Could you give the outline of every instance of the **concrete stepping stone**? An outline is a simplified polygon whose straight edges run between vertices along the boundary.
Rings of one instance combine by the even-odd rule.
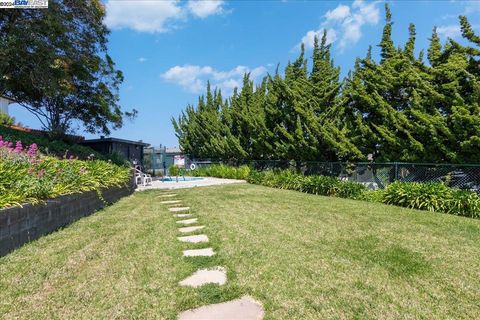
[[[204,306],[182,312],[178,317],[179,320],[197,320],[201,319],[216,320],[259,320],[264,318],[264,311],[261,304],[248,296],[243,296],[242,298],[233,300],[232,301]]]
[[[205,269],[201,269],[192,274],[191,276],[179,282],[179,285],[182,286],[199,287],[206,284],[215,284],[222,285],[226,283],[227,277],[225,268],[221,267],[214,267],[216,268]]]
[[[175,217],[184,218],[188,217],[192,217],[194,215],[190,214],[174,214]]]
[[[173,212],[187,211],[191,208],[189,207],[171,207],[167,209],[171,212]]]
[[[196,218],[192,218],[194,219],[190,219],[175,221],[179,224],[182,224],[187,225],[196,223],[198,219]]]
[[[183,252],[183,256],[186,257],[192,257],[203,256],[210,257],[214,255],[215,255],[215,253],[212,248],[203,248],[205,249],[200,249],[184,250]]]
[[[166,194],[162,195],[158,196],[158,197],[163,198],[169,198],[177,196],[177,194]]]
[[[182,242],[195,243],[197,243],[208,242],[209,240],[207,235],[201,234],[202,235],[197,235],[187,236],[177,237],[178,240]]]
[[[204,226],[194,226],[190,227],[185,227],[179,228],[179,231],[182,233],[187,233],[203,229],[204,228],[206,227]]]
[[[181,203],[181,200],[164,200],[166,201],[162,201],[159,203],[164,204],[174,204]]]

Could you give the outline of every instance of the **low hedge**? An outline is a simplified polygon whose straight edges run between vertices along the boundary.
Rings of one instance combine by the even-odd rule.
[[[232,167],[224,165],[213,165],[208,167],[191,171],[190,174],[198,176],[211,176],[223,178],[229,178],[244,179],[253,184],[258,184],[275,188],[294,190],[312,194],[354,199],[387,204],[422,210],[447,213],[463,216],[476,218],[480,218],[480,198],[478,194],[470,191],[451,188],[441,183],[395,182],[389,185],[384,190],[370,190],[365,186],[359,183],[326,176],[305,176],[290,170],[268,171],[259,171],[253,170],[246,166],[240,167]]]
[[[35,143],[25,148],[19,140],[15,143],[3,140],[0,135],[0,208],[10,207],[27,203],[36,203],[65,194],[89,191],[99,191],[105,188],[116,186],[123,186],[128,184],[131,178],[130,169],[125,166],[116,165],[108,161],[96,160],[79,160],[75,158],[61,159],[40,154]]]
[[[187,174],[194,176],[201,177],[199,176],[208,177],[215,177],[229,179],[237,179],[246,180],[250,173],[251,169],[247,166],[234,167],[221,164],[216,165],[212,165],[207,167],[203,167],[187,172]]]
[[[361,197],[368,190],[365,186],[361,184],[349,181],[344,181],[333,177],[321,176],[305,176],[289,170],[285,170],[283,171],[266,171],[262,172],[256,171],[251,171],[250,175],[247,177],[247,181],[250,183],[263,185],[276,188],[294,190],[306,193],[314,194],[318,195],[331,196],[356,199]]]

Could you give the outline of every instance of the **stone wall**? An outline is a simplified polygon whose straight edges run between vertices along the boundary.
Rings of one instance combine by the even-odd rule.
[[[102,191],[103,200],[98,196],[97,192],[93,191],[82,193],[67,195],[46,201],[46,203],[37,205],[26,204],[21,207],[15,207],[4,209],[0,209],[0,256],[3,256],[24,244],[67,225],[83,217],[91,214],[109,204],[116,202],[121,198],[130,194],[134,191],[134,187],[115,187]]]

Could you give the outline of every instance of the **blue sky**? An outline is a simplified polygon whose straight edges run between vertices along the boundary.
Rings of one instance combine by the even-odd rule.
[[[134,122],[126,122],[123,128],[112,133],[113,137],[144,141],[156,146],[160,144],[171,146],[178,145],[170,120],[171,116],[176,117],[188,103],[196,103],[198,95],[202,93],[208,80],[228,94],[238,85],[244,72],[249,71],[255,80],[259,80],[269,72],[273,73],[278,62],[282,70],[288,61],[297,58],[299,43],[305,42],[308,50],[315,34],[327,30],[331,41],[335,63],[340,66],[344,77],[352,66],[356,57],[365,55],[369,45],[374,45],[374,55],[379,53],[375,46],[379,43],[384,21],[384,1],[203,1],[178,1],[156,0],[145,1],[105,0],[107,12],[106,23],[112,31],[109,37],[109,52],[119,68],[124,72],[125,80],[120,90],[121,103],[124,109],[136,108],[140,112]],[[476,31],[480,33],[480,1],[446,1],[390,1],[394,23],[393,38],[397,45],[403,45],[408,36],[408,24],[412,22],[417,26],[417,51],[427,47],[433,26],[437,26],[443,41],[449,37],[461,40],[457,15],[464,14],[468,16]],[[9,111],[18,121],[32,128],[40,128],[39,123],[27,112],[13,105]],[[77,133],[83,135],[80,127]],[[95,136],[83,134],[88,138]]]

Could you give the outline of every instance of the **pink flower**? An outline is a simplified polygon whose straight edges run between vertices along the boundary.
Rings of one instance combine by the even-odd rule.
[[[14,151],[16,153],[21,153],[23,149],[23,147],[21,141],[17,141],[16,144]]]
[[[45,171],[46,170],[42,169],[38,172],[37,176],[40,178],[44,176],[45,175]]]
[[[36,144],[35,143],[31,144],[28,148],[27,155],[31,157],[37,156],[36,155],[36,154],[38,150],[38,148]]]
[[[79,171],[81,173],[79,174],[84,174],[86,172],[86,168],[85,167],[81,167]]]

